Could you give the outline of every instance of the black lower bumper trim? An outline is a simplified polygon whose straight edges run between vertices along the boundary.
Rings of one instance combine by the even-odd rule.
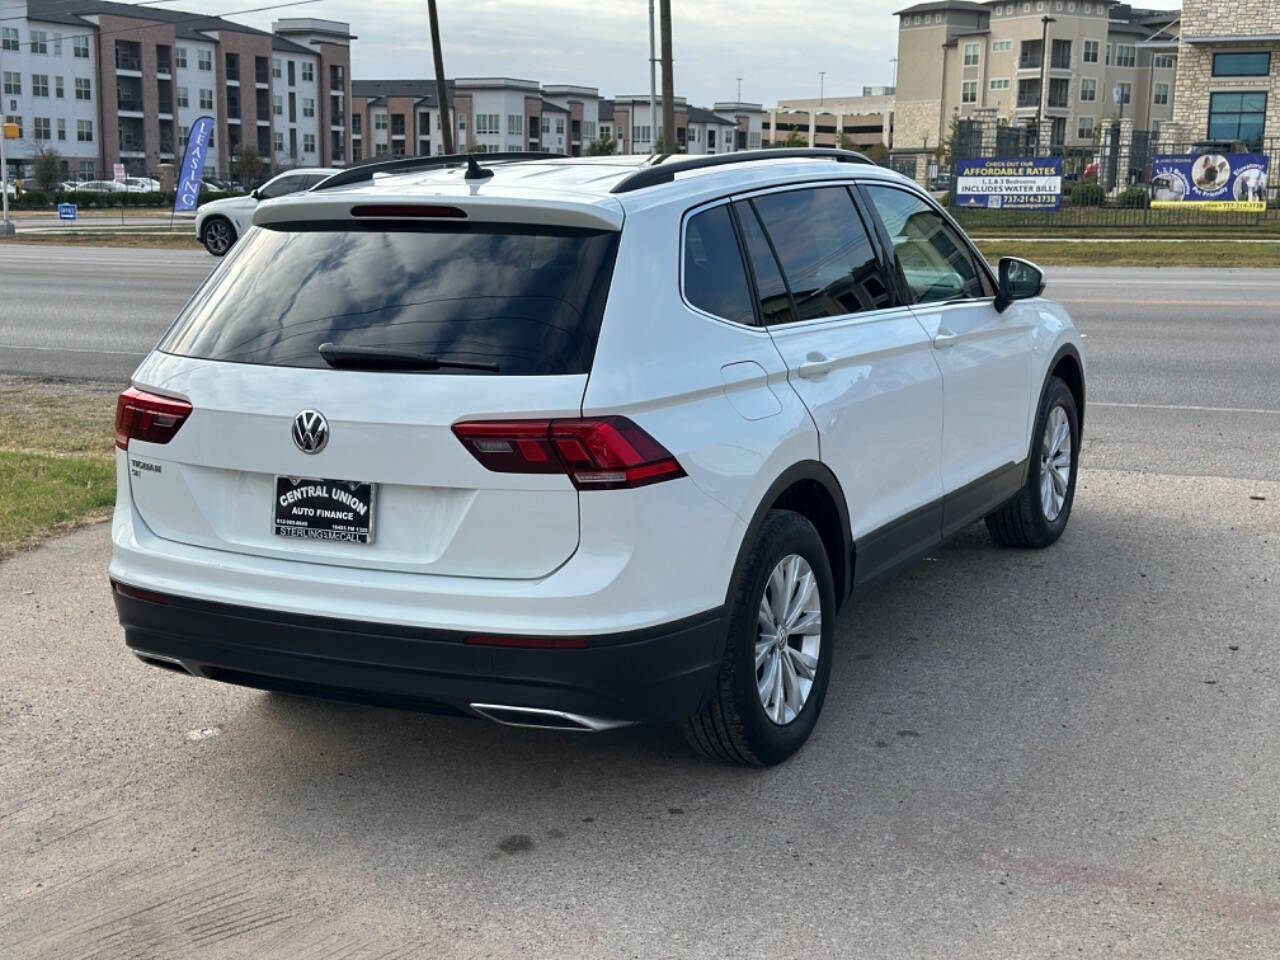
[[[465,633],[298,615],[115,587],[112,593],[129,648],[178,660],[196,676],[265,689],[440,712],[467,713],[469,703],[481,702],[559,710],[595,717],[627,721],[677,720],[697,711],[718,672],[725,628],[721,609],[654,628],[612,635],[580,637],[586,648],[528,649],[467,644]]]

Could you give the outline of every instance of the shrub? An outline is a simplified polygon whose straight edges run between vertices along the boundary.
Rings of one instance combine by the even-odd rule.
[[[1077,183],[1072,189],[1070,195],[1070,201],[1073,206],[1100,206],[1104,204],[1106,197],[1106,190],[1095,181]]]
[[[1125,208],[1147,208],[1150,204],[1150,196],[1147,188],[1140,186],[1131,186],[1119,194],[1117,201],[1119,206]]]

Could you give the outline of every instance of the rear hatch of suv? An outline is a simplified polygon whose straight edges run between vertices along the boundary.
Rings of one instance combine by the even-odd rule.
[[[497,472],[486,468],[452,430],[458,421],[578,418],[613,268],[616,228],[485,221],[460,208],[380,207],[366,220],[344,205],[338,218],[277,223],[253,230],[205,283],[134,379],[142,398],[122,400],[124,427],[133,503],[146,526],[160,538],[219,550],[367,569],[515,579],[544,577],[573,555],[579,540],[578,490],[563,472]],[[177,401],[176,427],[166,433],[164,413],[147,413],[150,393]]]

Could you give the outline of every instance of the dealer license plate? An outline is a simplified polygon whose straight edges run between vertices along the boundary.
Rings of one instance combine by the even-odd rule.
[[[367,544],[373,541],[375,487],[373,483],[277,476],[275,480],[275,496],[273,510],[273,530],[276,535],[301,539]]]

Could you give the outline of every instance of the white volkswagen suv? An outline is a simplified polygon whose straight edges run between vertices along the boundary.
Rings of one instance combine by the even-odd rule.
[[[692,158],[535,159],[519,156],[399,160],[345,171],[310,191],[259,205],[252,229],[197,292],[119,399],[116,430],[119,490],[110,576],[128,647],[149,664],[253,687],[454,712],[525,726],[594,731],[639,721],[679,721],[697,749],[730,762],[776,764],[801,746],[818,720],[832,667],[837,612],[867,587],[982,518],[1001,545],[1046,548],[1062,534],[1071,512],[1086,399],[1081,339],[1063,308],[1042,297],[1043,274],[1026,261],[1003,259],[996,274],[931,197],[904,178],[845,151],[778,150]]]

